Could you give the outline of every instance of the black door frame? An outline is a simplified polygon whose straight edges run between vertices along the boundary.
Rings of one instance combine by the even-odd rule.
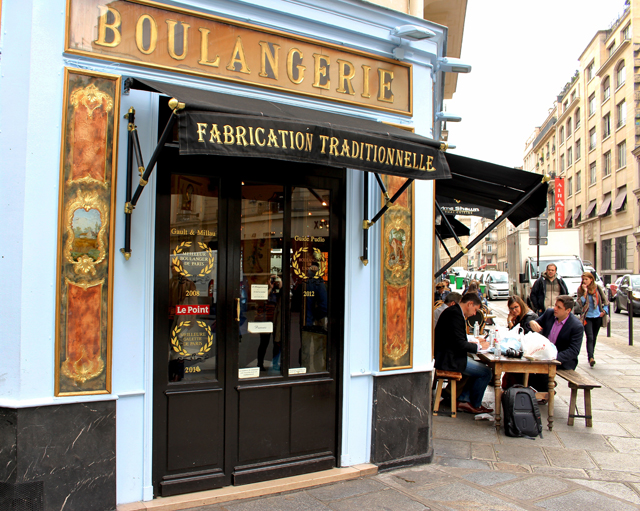
[[[237,449],[233,456],[226,452],[229,446],[238,446],[238,393],[240,388],[251,389],[272,386],[287,386],[304,383],[305,378],[275,378],[279,383],[270,378],[241,382],[237,380],[238,353],[234,350],[225,350],[226,343],[218,337],[218,376],[224,391],[224,470],[220,473],[209,470],[193,472],[190,478],[181,478],[174,490],[160,489],[160,473],[166,472],[167,460],[166,452],[157,445],[167,441],[167,399],[160,390],[167,387],[167,375],[154,351],[153,398],[153,480],[155,495],[168,495],[233,484],[241,484],[330,468],[327,459],[306,460],[304,456],[294,457],[271,469],[266,478],[264,467],[259,464],[249,467],[240,474],[233,474],[237,464]],[[341,185],[331,185],[339,191],[331,202],[331,228],[337,230],[330,260],[331,275],[344,274],[346,199],[346,174],[344,169],[311,166],[273,160],[243,159],[243,164],[249,162],[252,169],[276,169],[281,180],[265,180],[289,186],[303,186],[310,178],[319,189],[323,187],[323,180],[338,180]],[[344,348],[344,288],[339,284],[342,280],[336,279],[332,293],[331,327],[332,331],[331,354],[331,369],[328,375],[335,387],[335,444],[330,466],[340,466],[342,435],[342,395]],[[240,244],[229,242],[234,233],[240,232],[240,215],[229,215],[239,204],[240,190],[227,190],[230,181],[221,176],[219,199],[219,227],[218,244],[227,246],[226,250],[219,250],[218,279],[221,284],[235,274],[240,274]],[[166,169],[160,163],[157,174],[157,198],[156,245],[154,279],[156,295],[167,277],[166,256],[169,250],[166,221],[160,221],[159,211],[167,211],[169,194],[165,188],[169,182]],[[218,318],[228,325],[235,325],[233,304],[238,297],[235,285],[225,285],[218,295]],[[158,334],[166,329],[161,302],[156,296],[154,314],[154,345],[167,342]],[[238,158],[209,157],[207,160],[223,167],[227,161],[238,166]],[[185,164],[183,174],[210,175],[206,172]],[[265,170],[245,173],[246,179],[259,181]],[[188,388],[205,390],[206,384],[188,383]],[[177,150],[174,144],[168,144],[164,151],[175,154]],[[282,320],[289,324],[289,308],[286,302],[283,308],[288,316]],[[285,208],[285,221],[291,221],[290,208]],[[319,381],[319,376],[307,378],[310,383]],[[228,373],[231,367],[236,367],[236,373]],[[163,408],[165,421],[159,421]],[[224,319],[219,316],[220,310],[224,310]],[[304,168],[304,177],[300,177],[300,169]],[[288,271],[288,261],[282,272]]]

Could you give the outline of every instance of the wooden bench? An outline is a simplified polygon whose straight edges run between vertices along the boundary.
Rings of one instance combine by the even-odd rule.
[[[436,394],[433,410],[433,415],[437,415],[440,413],[448,415],[455,418],[456,416],[457,408],[456,404],[458,395],[457,388],[457,381],[462,380],[462,374],[458,372],[446,371],[436,369],[435,381],[437,381]],[[443,382],[448,381],[450,385],[451,403],[451,412],[445,412],[443,411],[439,412],[439,408],[443,387]]]
[[[590,379],[581,375],[574,370],[557,370],[556,374],[566,380],[571,391],[569,413],[567,425],[574,426],[574,418],[585,418],[586,427],[592,427],[591,389],[596,388],[601,388],[601,385]],[[580,415],[572,412],[578,412],[577,405],[577,395],[579,389],[583,389],[584,397],[585,415]]]

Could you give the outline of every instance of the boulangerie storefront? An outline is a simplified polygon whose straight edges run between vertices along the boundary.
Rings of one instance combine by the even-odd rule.
[[[434,105],[442,104],[443,74],[434,67],[446,51],[446,27],[356,0],[160,2],[141,0],[33,0],[22,6],[4,2],[2,21],[2,175],[12,192],[3,233],[12,248],[4,257],[7,287],[1,302],[11,328],[4,340],[0,392],[1,443],[0,499],[43,503],[43,509],[112,509],[118,504],[370,462],[386,467],[431,460],[431,314],[433,289],[434,179],[450,177],[442,146],[433,140]],[[427,38],[415,42],[392,35],[397,26],[413,25]]]

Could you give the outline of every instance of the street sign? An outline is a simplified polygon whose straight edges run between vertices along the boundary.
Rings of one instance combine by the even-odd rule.
[[[544,219],[532,218],[529,222],[529,237],[535,240],[539,235],[541,240],[548,236],[548,220]],[[538,234],[538,227],[540,231]],[[536,244],[535,242],[529,244]]]
[[[548,245],[548,238],[544,237],[546,238],[540,238],[539,241],[539,245]],[[537,245],[537,238],[531,238],[530,236],[529,241],[529,245]]]

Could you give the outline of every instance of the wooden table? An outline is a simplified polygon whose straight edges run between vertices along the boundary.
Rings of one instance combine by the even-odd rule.
[[[503,372],[516,373],[525,373],[525,378],[528,379],[528,374],[547,374],[549,383],[548,400],[548,428],[550,432],[553,427],[554,397],[555,378],[557,366],[562,365],[558,360],[536,361],[531,361],[526,359],[510,358],[503,356],[496,357],[495,355],[488,353],[478,353],[477,356],[481,361],[493,367],[495,376],[494,384],[495,392],[495,409],[496,429],[500,430],[501,412],[501,399],[502,395],[501,380]]]

